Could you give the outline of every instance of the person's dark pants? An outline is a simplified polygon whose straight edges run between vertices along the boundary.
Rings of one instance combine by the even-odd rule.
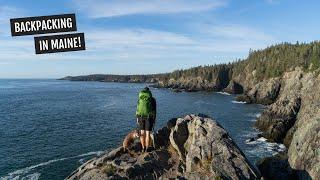
[[[153,118],[149,117],[143,117],[139,116],[138,119],[138,126],[139,130],[152,131],[154,125],[154,121]]]
[[[153,118],[145,117],[140,117],[142,116],[136,118],[138,118],[138,127],[141,132],[141,134],[140,139],[143,150],[144,151],[148,151],[149,149],[151,137],[150,138],[150,133],[152,130],[155,122]]]

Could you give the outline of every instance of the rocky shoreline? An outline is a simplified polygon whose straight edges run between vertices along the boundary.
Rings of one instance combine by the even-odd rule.
[[[235,94],[239,93],[243,90],[243,94],[237,96],[235,100],[250,103],[255,103],[268,105],[261,115],[255,123],[255,127],[262,131],[262,135],[272,142],[284,143],[288,150],[288,152],[282,155],[280,159],[278,155],[272,157],[266,158],[265,161],[258,166],[262,172],[270,170],[273,164],[277,162],[290,169],[289,171],[281,172],[281,168],[275,168],[273,173],[268,172],[269,176],[274,178],[289,177],[295,177],[298,179],[320,179],[320,95],[320,76],[318,72],[306,72],[298,67],[293,70],[285,73],[279,77],[267,79],[260,81],[255,77],[255,73],[244,72],[244,74],[234,75],[228,86],[222,89],[222,91]],[[175,89],[185,89],[188,83],[181,81],[172,80],[165,83],[157,83],[161,87],[169,87]],[[201,90],[201,83],[203,86],[204,81],[199,81],[191,86],[196,90]]]
[[[280,156],[269,157],[259,164],[260,169],[263,175],[267,173],[269,178],[274,179],[285,177],[295,177],[298,179],[320,179],[320,76],[319,51],[314,51],[320,47],[320,42],[316,41],[310,43],[294,44],[284,43],[268,47],[268,48],[251,52],[247,58],[243,60],[236,61],[232,63],[207,66],[201,66],[183,70],[178,70],[170,73],[147,75],[100,75],[78,76],[62,78],[63,80],[80,81],[125,82],[152,83],[152,86],[158,88],[168,88],[175,92],[214,91],[220,91],[233,94],[238,94],[235,100],[243,102],[263,104],[268,106],[255,123],[255,127],[262,131],[262,134],[268,141],[282,143],[287,147],[288,151]],[[275,168],[275,162],[283,164],[282,168]],[[292,169],[287,171],[281,171],[285,169]],[[277,176],[280,174],[284,176]]]
[[[268,105],[261,115],[255,123],[255,127],[262,131],[262,135],[271,142],[284,143],[288,150],[281,156],[268,157],[262,160],[258,166],[262,174],[269,174],[268,176],[273,178],[288,177],[297,177],[297,179],[320,179],[320,137],[319,133],[320,129],[320,75],[315,72],[306,72],[298,67],[280,77],[272,78],[261,81],[257,80],[254,74],[246,73],[238,75],[234,75],[227,85],[221,86],[204,81],[199,77],[195,79],[173,80],[162,81],[156,78],[153,86],[160,88],[169,88],[176,92],[180,92],[184,91],[188,92],[199,91],[221,91],[234,94],[241,94],[236,97],[236,100],[248,103],[256,103]],[[276,162],[282,164],[284,168],[272,168]],[[291,170],[281,171],[284,169],[289,169]]]
[[[169,88],[176,92],[180,92],[184,91],[188,92],[201,91],[221,91],[234,94],[241,94],[236,97],[236,100],[248,103],[255,103],[268,105],[261,115],[255,123],[255,127],[262,131],[262,135],[271,142],[284,143],[288,150],[281,158],[277,156],[265,158],[258,166],[262,172],[272,169],[270,164],[277,162],[293,170],[283,172],[272,170],[274,173],[268,172],[268,174],[272,174],[275,178],[279,175],[286,177],[303,177],[302,179],[309,177],[313,179],[320,179],[320,137],[319,133],[320,129],[320,75],[315,72],[306,72],[298,67],[280,77],[272,78],[261,81],[257,80],[254,73],[245,72],[242,74],[234,75],[227,85],[223,83],[221,78],[217,78],[216,83],[210,83],[204,80],[200,77],[196,78],[173,80],[175,79],[163,80],[157,78],[153,79],[153,87],[162,88]]]
[[[84,180],[89,179],[236,179],[260,179],[260,174],[249,162],[228,134],[218,122],[204,115],[188,115],[182,118],[176,118],[169,120],[166,126],[160,129],[154,134],[155,150],[151,152],[145,153],[140,152],[141,147],[137,140],[126,153],[122,147],[117,148],[110,152],[88,161],[71,174],[67,179],[71,180],[80,179]]]
[[[305,72],[299,67],[294,70],[286,73],[281,78],[272,79],[259,83],[245,94],[238,97],[237,99],[251,103],[255,103],[270,104],[257,120],[255,126],[263,132],[263,136],[272,142],[284,143],[289,151],[281,156],[277,155],[273,157],[265,158],[258,166],[262,174],[268,174],[269,178],[295,177],[297,179],[320,179],[320,134],[319,136],[320,126],[320,77],[317,73],[311,72]],[[277,166],[274,164],[278,164],[282,167]]]

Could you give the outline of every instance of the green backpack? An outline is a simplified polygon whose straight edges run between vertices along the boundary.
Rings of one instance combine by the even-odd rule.
[[[137,107],[136,114],[137,116],[148,117],[152,115],[152,95],[150,91],[145,89],[139,93],[139,97]]]

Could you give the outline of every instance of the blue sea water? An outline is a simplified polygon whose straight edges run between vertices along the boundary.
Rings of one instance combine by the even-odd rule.
[[[134,116],[138,92],[146,85],[142,84],[89,82],[76,82],[52,80],[0,80],[0,179],[44,179],[48,180],[63,179],[84,162],[89,159],[100,154],[103,150],[109,150],[119,146],[127,132],[136,127]],[[264,107],[259,105],[250,105],[236,102],[233,95],[211,92],[175,93],[167,89],[151,89],[157,101],[158,111],[156,129],[163,127],[168,119],[192,113],[203,113],[214,117],[229,132],[231,136],[252,163],[262,157],[270,155],[279,149],[276,144],[268,143],[263,140],[246,143],[246,139],[255,136],[258,132],[252,126]]]

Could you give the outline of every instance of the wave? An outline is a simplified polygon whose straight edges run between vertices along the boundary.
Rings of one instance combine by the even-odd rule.
[[[83,158],[81,158],[81,160],[80,158],[78,162],[81,164],[83,164],[85,159]]]
[[[247,116],[251,118],[249,119],[248,120],[252,122],[256,122],[257,120],[261,115],[261,113],[248,113]]]
[[[249,152],[253,154],[267,154],[274,155],[280,153],[278,152],[282,152],[286,151],[286,147],[283,144],[271,142],[268,142],[266,138],[262,137],[259,138],[253,141],[249,139],[244,142],[249,145],[253,146],[255,147],[251,150]]]
[[[31,177],[36,180],[37,179],[41,176],[40,175],[40,173],[27,174],[31,171],[39,167],[45,166],[59,161],[62,161],[75,158],[83,157],[87,156],[96,155],[98,156],[102,154],[104,151],[96,151],[94,152],[90,152],[74,156],[62,158],[50,160],[46,162],[44,162],[34,165],[24,168],[20,169],[10,173],[7,174],[9,175],[2,177],[0,177],[1,180],[7,180],[16,179],[20,179],[22,175],[24,176],[23,179],[31,179]],[[39,176],[35,176],[38,175],[39,175]]]
[[[268,141],[267,140],[266,138],[262,137],[261,137],[257,139],[257,141],[264,142]]]
[[[0,89],[12,89],[17,87],[10,85],[0,85]]]
[[[246,102],[242,101],[237,101],[233,100],[234,101],[230,101],[233,103],[238,104],[246,104]]]
[[[230,94],[226,92],[217,92],[215,93],[226,95],[230,96],[232,94]]]
[[[34,174],[30,174],[23,178],[21,179],[25,180],[23,179],[30,180],[38,180],[41,174],[39,173],[32,173]]]
[[[261,116],[261,113],[249,113],[248,115],[249,117],[258,118]]]
[[[106,108],[113,107],[118,103],[114,102],[110,102],[110,103],[103,105],[103,108]]]

